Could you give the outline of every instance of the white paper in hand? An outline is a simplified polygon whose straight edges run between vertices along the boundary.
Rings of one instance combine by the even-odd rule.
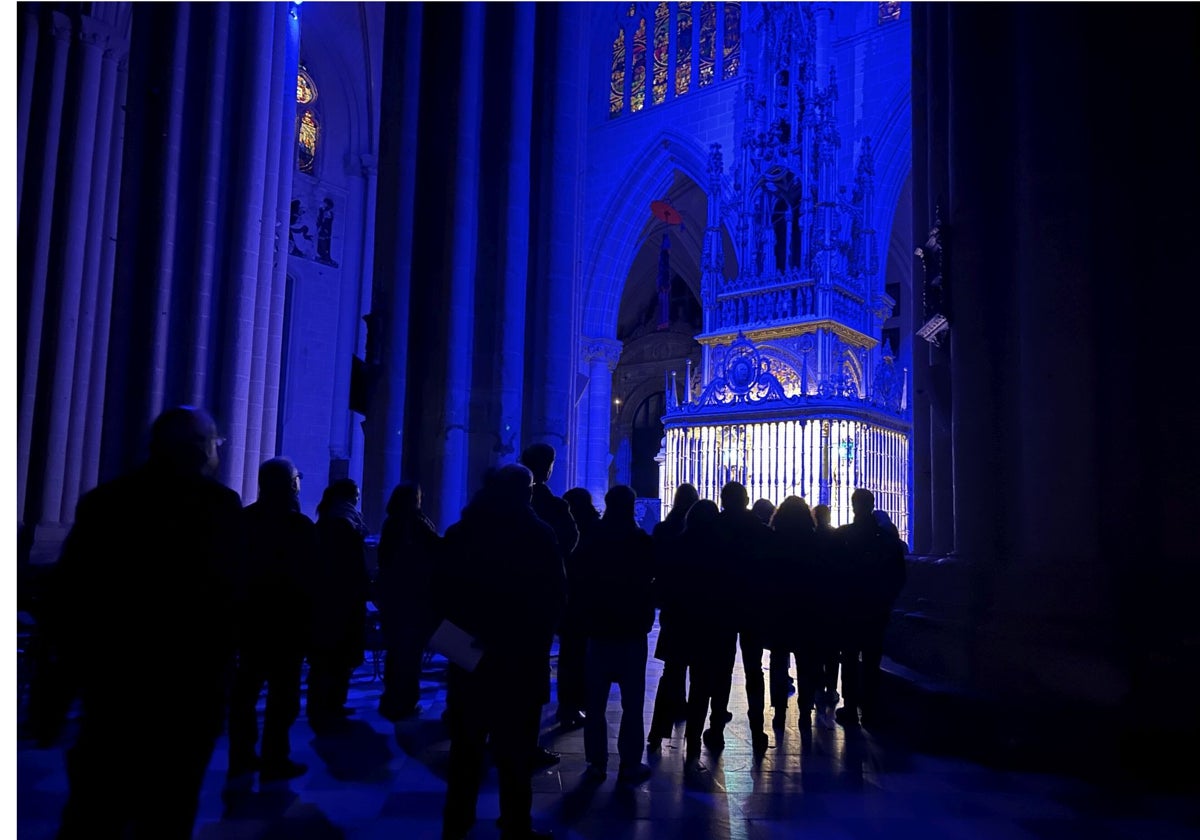
[[[475,669],[483,653],[472,636],[461,628],[448,620],[443,620],[430,638],[429,645],[433,651],[443,656],[449,661],[469,672]]]

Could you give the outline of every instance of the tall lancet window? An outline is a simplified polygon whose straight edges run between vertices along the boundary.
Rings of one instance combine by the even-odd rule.
[[[740,3],[725,3],[724,16],[723,53],[723,79],[733,79],[737,74],[740,62]]]
[[[677,13],[676,64],[676,95],[682,95],[688,93],[692,67],[692,2],[679,2]]]
[[[700,16],[699,87],[706,87],[713,82],[716,57],[716,4],[712,2],[703,2],[701,6]]]
[[[646,90],[646,25],[645,18],[641,18],[633,39],[632,60],[631,112],[638,112],[644,107]]]
[[[321,131],[320,121],[314,104],[319,95],[316,86],[307,70],[301,65],[297,78],[297,120],[297,164],[299,171],[309,174],[315,174],[316,161]]]
[[[713,2],[652,2],[624,3],[619,6],[617,31],[611,43],[611,62],[607,70],[610,81],[608,115],[610,119],[661,105],[689,92],[738,77],[740,71],[742,19],[739,2]]]
[[[610,118],[619,116],[623,110],[625,101],[624,92],[625,70],[625,32],[621,30],[614,41],[612,51],[612,59],[609,112]]]
[[[652,94],[652,103],[656,105],[661,103],[665,100],[667,88],[669,57],[670,14],[668,4],[661,1],[657,6],[655,12],[653,59]]]

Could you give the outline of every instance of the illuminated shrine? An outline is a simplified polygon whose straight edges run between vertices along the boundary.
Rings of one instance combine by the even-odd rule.
[[[702,360],[699,370],[667,373],[663,448],[660,454],[660,496],[665,514],[680,483],[694,483],[702,498],[718,499],[721,486],[732,479],[746,484],[751,499],[765,497],[777,505],[789,494],[829,505],[834,526],[851,520],[850,495],[856,487],[868,487],[908,540],[911,473],[911,411],[908,402],[908,375],[882,329],[896,302],[884,290],[875,231],[871,138],[857,136],[854,172],[838,172],[838,149],[843,141],[837,117],[838,89],[834,68],[818,65],[816,33],[809,7],[797,5],[766,15],[758,67],[747,67],[744,104],[737,114],[736,143],[728,169],[719,143],[711,145],[708,163],[708,213],[702,264]],[[724,272],[726,242],[736,251],[736,277]]]

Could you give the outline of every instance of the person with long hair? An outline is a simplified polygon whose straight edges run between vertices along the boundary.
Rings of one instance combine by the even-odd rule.
[[[659,628],[654,654],[664,664],[655,692],[652,718],[646,747],[652,752],[660,749],[662,740],[671,738],[675,722],[687,719],[686,681],[688,668],[684,650],[682,632],[676,616],[681,608],[682,578],[686,573],[688,559],[679,549],[679,540],[689,511],[699,498],[698,490],[691,483],[682,483],[675,491],[672,507],[665,518],[655,526],[652,532],[656,556],[654,588]]]
[[[564,557],[568,586],[568,597],[566,610],[558,631],[559,644],[556,687],[557,703],[556,720],[561,727],[568,729],[582,726],[585,719],[585,672],[587,639],[582,626],[580,604],[582,596],[576,550]],[[582,487],[575,487],[566,491],[563,496],[571,511],[582,541],[601,519],[601,515],[594,505],[590,491]]]
[[[370,585],[365,546],[368,529],[358,509],[360,495],[357,483],[348,478],[334,480],[325,490],[317,509],[316,529],[318,544],[312,594],[313,612],[313,640],[309,655],[308,689],[306,712],[310,723],[317,732],[336,726],[353,711],[346,706],[353,671],[363,660],[366,641],[366,607]]]

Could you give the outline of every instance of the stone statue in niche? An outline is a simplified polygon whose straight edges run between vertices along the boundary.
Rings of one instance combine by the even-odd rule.
[[[297,235],[311,242],[313,238],[309,231],[308,226],[299,224],[304,211],[300,199],[292,199],[290,206],[289,241],[288,254],[303,257],[308,256],[300,247],[296,239]]]
[[[330,252],[332,240],[332,232],[334,216],[332,198],[325,196],[317,212],[317,230],[316,261],[336,268],[339,264],[332,259]]]

